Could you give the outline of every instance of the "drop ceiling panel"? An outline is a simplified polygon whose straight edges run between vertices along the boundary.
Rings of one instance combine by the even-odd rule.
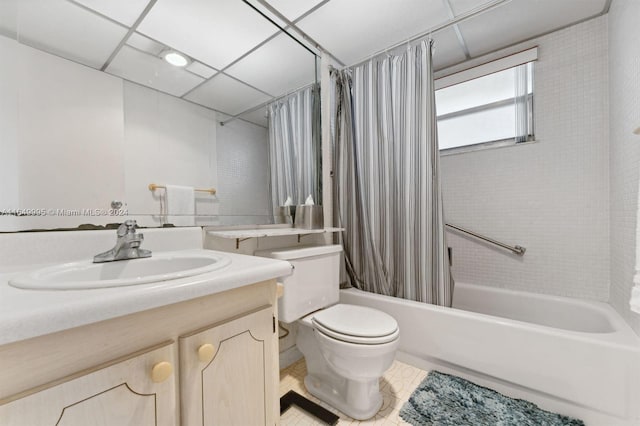
[[[260,126],[267,128],[268,126],[268,120],[266,114],[266,107],[262,107],[257,110],[243,114],[243,115],[239,117]]]
[[[171,65],[161,59],[139,51],[124,45],[109,66],[106,71],[112,74],[145,86],[176,96],[180,96],[197,85],[201,83],[204,79],[185,70]]]
[[[263,15],[275,23],[277,27],[284,28],[287,26],[287,23],[275,13],[271,11],[269,5],[262,4],[260,0],[247,0],[249,4],[259,11]]]
[[[514,0],[467,21],[461,22],[459,26],[472,56],[477,56],[559,28],[580,20],[599,14],[602,10],[606,0],[566,0],[562,1],[550,0]]]
[[[293,21],[314,7],[323,0],[267,0],[268,3],[276,9],[289,20]]]
[[[433,59],[433,66],[436,71],[461,62],[467,59],[455,33],[455,32],[452,28],[448,28],[433,35],[434,42]]]
[[[190,71],[205,78],[209,78],[216,74],[217,71],[199,62],[195,61],[189,65],[185,68]]]
[[[267,101],[270,97],[254,89],[223,74],[218,74],[210,80],[185,97],[187,99],[197,103],[231,115],[236,115],[253,107]]]
[[[480,7],[490,2],[490,0],[448,0],[450,4],[455,15],[457,16],[469,11]]]
[[[347,64],[351,64],[401,41],[405,40],[449,19],[447,12],[441,0],[404,0],[396,1],[382,0],[332,0],[310,15],[302,19],[297,25],[343,62]]]
[[[115,49],[126,34],[127,29],[80,7],[66,0],[32,0],[19,2],[18,33],[18,40],[23,43],[68,59],[97,68],[101,67]]]
[[[214,68],[221,69],[278,31],[276,27],[240,0],[218,0],[214,1],[192,0],[159,0],[139,26],[138,31],[154,39],[180,51]]]
[[[166,48],[161,44],[156,42],[138,33],[134,33],[129,36],[126,42],[126,44],[153,55],[158,56]]]
[[[148,0],[71,0],[71,1],[85,6],[95,11],[119,22],[129,27],[131,27],[142,13],[148,2]]]
[[[285,34],[281,34],[276,37],[229,68],[225,72],[275,96],[281,95],[315,81],[315,56],[303,48]]]

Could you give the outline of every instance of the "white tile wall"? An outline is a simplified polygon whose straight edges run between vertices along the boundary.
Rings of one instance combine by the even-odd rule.
[[[610,303],[630,324],[640,335],[640,315],[629,311],[629,301],[635,265],[636,235],[636,216],[638,205],[638,183],[640,168],[640,136],[632,134],[632,130],[640,126],[640,37],[640,29],[637,19],[640,15],[640,2],[633,0],[613,0],[608,17],[609,21],[610,126],[610,206],[611,224],[610,228],[611,266],[611,294]]]
[[[518,244],[528,248],[525,257],[517,257],[504,251],[449,232],[449,245],[453,248],[454,276],[457,281],[536,292],[606,301],[609,295],[609,208],[607,21],[606,15],[507,49],[474,61],[480,63],[534,46],[539,46],[539,59],[535,65],[535,126],[537,143],[447,156],[441,159],[445,214],[447,221],[511,244]],[[467,62],[456,69],[473,65]]]
[[[270,183],[268,147],[268,134],[267,129],[241,120],[234,120],[222,126],[217,125],[218,177],[219,181],[218,196],[220,203],[220,224],[256,224],[273,223],[270,202]]]

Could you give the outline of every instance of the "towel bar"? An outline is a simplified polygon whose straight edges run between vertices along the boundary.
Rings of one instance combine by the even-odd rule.
[[[166,189],[166,185],[160,185],[152,183],[148,185],[148,187],[150,191],[154,191],[157,189]],[[203,189],[194,188],[194,191],[201,192],[207,192],[211,194],[211,195],[215,195],[217,191],[216,190],[215,188],[211,188]]]

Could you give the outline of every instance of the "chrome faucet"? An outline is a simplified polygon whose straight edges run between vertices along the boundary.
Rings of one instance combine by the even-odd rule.
[[[151,257],[152,251],[139,248],[144,238],[144,234],[136,234],[137,222],[134,220],[127,220],[118,227],[117,232],[117,241],[115,247],[110,250],[95,256],[93,260],[94,263],[99,263],[122,260],[141,258]]]

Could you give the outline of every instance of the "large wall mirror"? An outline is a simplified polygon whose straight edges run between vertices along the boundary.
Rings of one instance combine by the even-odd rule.
[[[286,32],[286,25],[258,0],[7,0],[0,3],[0,213],[0,232],[40,229],[74,228],[82,224],[106,225],[134,217],[141,226],[273,223],[274,205],[281,201],[272,199],[270,137],[282,130],[270,126],[269,116],[292,96],[317,103],[318,58],[312,48]],[[164,193],[166,184],[196,188],[194,217],[169,220]],[[162,187],[150,191],[152,182]],[[217,194],[201,191],[213,188]]]

